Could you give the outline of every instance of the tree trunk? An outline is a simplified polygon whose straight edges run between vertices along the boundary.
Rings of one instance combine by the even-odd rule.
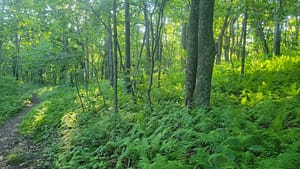
[[[113,44],[112,36],[111,32],[112,32],[111,26],[111,22],[109,21],[107,25],[107,29],[108,29],[107,31],[105,47],[106,52],[107,68],[105,75],[106,79],[108,79],[110,83],[110,84],[112,87],[114,83],[113,80],[113,47],[112,42]],[[110,21],[110,18],[109,19]]]
[[[90,73],[89,68],[89,52],[88,43],[88,39],[86,36],[85,43],[85,70],[86,74],[85,78],[86,92],[88,92],[88,88],[89,82],[88,82],[90,77],[89,76]]]
[[[163,16],[165,5],[167,1],[165,0],[163,0],[161,4],[159,6],[160,10],[159,11],[158,17],[156,25],[156,29],[155,36],[156,34],[155,41],[153,52],[153,55],[156,54],[155,60],[158,61],[158,88],[160,88],[161,82],[160,75],[161,77],[161,73],[162,55],[163,46],[162,43],[162,30],[164,23],[165,25],[165,21],[163,17]]]
[[[146,52],[146,56],[150,66],[151,63],[151,59],[150,46],[150,27],[148,13],[147,9],[147,5],[145,1],[143,1],[143,6],[144,6],[143,10],[144,14],[145,30],[145,40]]]
[[[113,111],[116,116],[118,113],[118,86],[117,82],[118,76],[117,65],[118,67],[117,60],[118,59],[117,56],[118,47],[117,32],[117,4],[116,0],[114,0],[113,5],[113,29],[114,41],[114,45],[113,68],[113,77],[114,99],[114,104]]]
[[[262,25],[262,22],[258,20],[256,20],[256,23],[257,33],[261,42],[263,46],[263,50],[265,55],[269,55],[269,50],[266,38],[265,37]]]
[[[235,50],[235,30],[234,25],[237,19],[238,18],[232,18],[230,24],[230,35],[231,43],[230,50],[229,59],[231,63],[232,61],[232,56]]]
[[[147,99],[149,108],[152,113],[153,110],[151,96],[151,91],[153,75],[154,63],[154,57],[155,56],[151,55],[150,46],[150,23],[149,23],[147,2],[144,0],[143,2],[144,10],[143,8],[144,13],[145,31],[145,39],[146,53],[146,57],[148,61],[148,65],[147,72],[149,72],[149,82],[147,90]]]
[[[300,26],[299,21],[299,17],[296,13],[296,19],[295,23],[296,21],[295,30],[295,35],[294,44],[297,48],[299,45],[299,24]]]
[[[159,10],[157,15],[156,26],[154,30],[153,17],[153,13],[150,13],[150,21],[151,25],[149,25],[149,27],[151,26],[152,43],[151,58],[151,65],[149,75],[149,83],[147,91],[148,101],[149,106],[151,113],[153,110],[151,95],[151,91],[153,84],[153,79],[155,60],[155,54],[158,54],[156,58],[159,57],[159,52],[158,53],[155,51],[159,51],[160,46],[161,33],[163,25],[163,18],[164,10],[167,0],[162,0],[161,4],[158,5],[159,6]],[[157,6],[156,2],[154,6],[154,8]]]
[[[86,77],[85,75],[86,88],[88,88],[88,81],[90,77],[89,78],[90,73],[89,62],[90,58],[89,60],[89,45],[88,47],[89,43],[88,45],[89,41],[89,38],[87,37],[85,37],[85,45],[84,43],[85,49],[85,67]],[[87,19],[88,19],[86,15],[85,18],[85,25],[88,26],[87,23]],[[87,34],[86,36],[88,36]]]
[[[131,65],[131,56],[130,50],[131,46],[130,41],[130,6],[129,0],[125,0],[125,56],[125,76],[124,80],[125,84],[125,90],[127,93],[131,93],[132,92],[131,79],[130,81]]]
[[[280,18],[282,2],[281,0],[277,0],[277,8],[275,10],[274,27],[274,37],[273,52],[275,56],[279,56],[280,54],[280,49],[281,37],[281,33]]]
[[[223,37],[226,29],[228,25],[228,21],[229,15],[226,15],[223,23],[221,31],[218,37],[217,43],[216,47],[217,45],[217,51],[216,64],[220,64],[221,62],[222,49]]]
[[[241,75],[243,78],[245,70],[245,66],[246,50],[246,42],[247,32],[247,28],[248,12],[247,0],[245,2],[245,10],[244,17],[242,25],[242,36],[243,34],[242,43],[242,47],[241,60],[242,58],[241,67]]]
[[[189,19],[188,28],[189,26],[187,45],[187,51],[188,55],[186,67],[186,71],[185,94],[185,106],[189,108],[193,108],[193,94],[195,89],[196,79],[197,70],[198,52],[198,35],[199,15],[199,4],[200,0],[192,0],[191,2]]]
[[[159,46],[157,51],[157,55],[158,61],[159,62],[158,65],[158,79],[157,81],[158,85],[157,85],[159,89],[161,86],[161,80],[162,64],[162,58],[163,54],[162,56],[163,49],[162,38],[160,35],[159,40],[159,42],[158,46]]]
[[[224,54],[225,62],[229,62],[229,57],[230,43],[230,36],[226,34],[228,34],[227,32],[224,36]]]
[[[195,106],[199,106],[209,111],[210,103],[211,83],[214,63],[216,51],[215,46],[213,35],[213,24],[214,4],[214,0],[200,0],[199,7],[199,12],[198,43],[198,55],[196,83],[195,87],[194,98]]]
[[[19,61],[20,47],[20,43],[21,39],[17,33],[16,32],[15,41],[16,49],[16,53],[12,60],[12,63],[13,75],[17,81],[18,79],[19,81]]]
[[[243,28],[242,26],[242,30],[239,37],[237,37],[237,45],[236,43],[237,49],[237,59],[240,60],[242,54],[243,42],[243,38],[244,34],[242,33],[244,33]],[[242,23],[244,20],[243,18],[243,20]]]
[[[2,47],[3,43],[1,39],[0,40],[0,73],[2,73],[2,67],[3,63],[2,58]]]
[[[183,24],[182,22],[181,30],[182,28],[181,37],[181,42],[183,49],[187,49],[187,24],[185,21]]]

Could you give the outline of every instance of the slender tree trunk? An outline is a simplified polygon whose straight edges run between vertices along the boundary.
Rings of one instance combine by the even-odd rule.
[[[156,29],[155,36],[156,34],[155,43],[153,54],[155,53],[156,55],[156,59],[154,60],[158,61],[158,88],[160,88],[161,82],[160,75],[161,77],[161,72],[162,56],[162,52],[163,48],[162,43],[162,29],[165,21],[163,15],[164,17],[164,11],[165,5],[167,1],[165,0],[163,0],[159,6],[160,9],[159,12],[156,27]]]
[[[257,33],[261,42],[263,46],[263,50],[265,55],[269,55],[269,49],[266,38],[265,37],[262,25],[262,22],[258,20],[256,20],[256,23]]]
[[[229,43],[231,43],[231,44],[229,51],[229,60],[231,64],[232,72],[233,75],[234,73],[234,67],[233,58],[232,58],[235,48],[235,32],[234,23],[236,22],[237,18],[231,18],[229,32]],[[231,42],[230,41],[231,39]]]
[[[187,51],[188,55],[186,67],[186,71],[185,94],[185,106],[189,108],[193,108],[193,96],[195,88],[196,80],[197,69],[198,55],[198,40],[199,10],[199,4],[200,0],[192,0],[191,2],[189,19],[188,28],[189,26],[187,45]]]
[[[299,17],[296,13],[296,19],[295,23],[296,21],[295,30],[295,36],[294,43],[297,48],[299,45],[299,24],[300,26],[299,21]]]
[[[20,43],[21,39],[17,33],[16,32],[15,41],[16,49],[16,53],[12,60],[13,64],[12,62],[13,70],[13,75],[17,81],[18,79],[19,81],[19,61],[20,47]]]
[[[95,77],[97,85],[97,87],[99,91],[98,95],[97,96],[97,97],[100,96],[102,97],[103,105],[103,107],[106,107],[106,101],[105,96],[104,96],[102,91],[103,91],[101,87],[98,75],[99,75],[99,71],[93,63],[92,64],[93,72],[95,73],[94,77]]]
[[[242,59],[241,70],[241,75],[243,78],[245,70],[245,66],[246,50],[246,44],[247,30],[248,14],[248,7],[247,0],[245,0],[245,10],[243,22],[242,26],[242,30],[243,34],[242,32],[243,37],[242,44],[242,51],[241,55]]]
[[[181,37],[181,42],[183,49],[187,49],[187,37],[188,39],[187,34],[187,24],[185,21],[183,24],[182,22],[181,30],[182,28]]]
[[[242,56],[243,41],[244,34],[242,33],[244,33],[243,28],[242,26],[242,30],[239,37],[237,37],[237,45],[235,46],[239,47],[237,49],[237,58],[239,61]],[[244,22],[244,18],[243,21],[241,22]]]
[[[230,43],[230,36],[226,34],[228,34],[227,32],[224,36],[224,54],[225,62],[229,62],[229,57]]]
[[[162,59],[163,55],[162,54],[163,50],[162,37],[159,37],[159,43],[158,47],[159,46],[157,51],[158,61],[158,82],[157,80],[158,85],[157,85],[159,89],[161,86],[161,80],[162,64]]]
[[[131,54],[130,50],[131,46],[130,41],[130,6],[129,0],[125,0],[125,56],[125,80],[124,78],[125,86],[125,90],[127,93],[131,93],[132,92],[131,79],[130,81],[131,65]]]
[[[118,67],[117,60],[118,43],[117,36],[118,38],[117,31],[117,4],[116,0],[114,0],[113,5],[113,21],[114,25],[113,29],[114,41],[114,48],[113,65],[113,77],[114,99],[114,106],[113,110],[115,115],[119,114],[118,113],[118,83],[117,85],[118,74],[117,65]]]
[[[284,22],[282,27],[284,27],[280,29],[283,29],[284,34],[283,32],[284,38],[283,37],[284,41],[282,42],[284,42],[284,46],[287,47],[288,47],[289,43],[288,45],[288,41],[287,37],[288,39],[287,32],[289,28],[288,27],[288,22],[287,24],[288,21],[285,22],[285,24]]]
[[[148,101],[149,106],[151,113],[153,110],[151,95],[151,91],[153,84],[153,79],[155,60],[155,54],[158,54],[159,56],[159,53],[155,52],[159,50],[160,46],[161,33],[163,25],[163,18],[164,10],[167,0],[162,0],[161,4],[158,5],[159,7],[159,11],[157,16],[156,25],[155,29],[153,27],[153,13],[150,14],[151,32],[152,38],[151,64],[149,78],[149,83],[147,91]],[[154,9],[157,5],[156,3],[154,6]],[[158,55],[156,58],[159,57]],[[153,31],[155,30],[155,32]]]
[[[194,98],[195,106],[199,106],[209,111],[210,106],[210,102],[211,84],[213,70],[215,57],[216,53],[215,44],[213,36],[213,30],[214,0],[200,0],[199,9],[199,16],[198,39],[198,55],[196,83],[195,87]]]
[[[105,47],[106,52],[107,68],[105,75],[106,77],[109,81],[111,86],[115,85],[114,84],[113,79],[113,47],[112,42],[113,44],[112,36],[111,32],[112,32],[110,20],[109,18],[109,23],[107,25],[107,29],[108,29],[107,31]]]
[[[216,47],[217,45],[217,51],[216,64],[220,64],[221,62],[222,49],[223,37],[226,29],[228,25],[228,21],[229,15],[226,15],[223,23],[221,31],[218,37],[217,43]]]
[[[2,47],[3,43],[1,39],[0,40],[0,73],[2,73],[2,64],[3,66],[2,58],[2,54],[1,56],[2,51]]]
[[[85,70],[86,74],[85,78],[86,92],[88,92],[88,88],[89,82],[88,82],[90,78],[89,75],[90,73],[89,68],[90,70],[89,65],[89,52],[88,43],[88,39],[86,36],[85,43]]]
[[[280,51],[281,35],[281,31],[280,20],[281,10],[282,2],[281,0],[277,0],[277,2],[276,2],[278,7],[277,7],[275,11],[274,26],[274,37],[273,52],[275,56],[279,56],[280,55]]]
[[[78,95],[81,106],[83,113],[85,110],[85,106],[83,101],[82,96],[80,93],[80,90],[78,85],[79,83],[77,70],[78,66],[76,65],[75,64],[74,69],[73,73],[72,73],[74,77],[74,81],[77,94]]]
[[[90,58],[89,60],[89,45],[88,47],[89,43],[88,45],[89,41],[89,38],[87,36],[89,35],[86,35],[84,44],[85,48],[85,70],[86,74],[85,78],[86,86],[86,90],[88,87],[88,80],[90,79],[89,74],[90,76],[89,64],[90,60],[89,62]],[[85,17],[85,24],[87,27],[87,19],[88,19],[86,15]]]
[[[232,56],[235,50],[235,30],[234,25],[237,19],[238,18],[232,18],[230,24],[230,37],[231,41],[230,52],[229,57],[231,62],[232,60]]]
[[[145,31],[145,40],[146,52],[146,56],[148,61],[149,67],[147,70],[149,73],[149,83],[147,91],[147,99],[149,108],[152,113],[153,110],[151,96],[151,91],[153,75],[154,63],[154,55],[151,55],[150,40],[150,25],[148,15],[147,4],[145,0],[143,2],[144,9],[144,13]]]
[[[147,4],[145,0],[143,2],[144,9],[143,7],[143,10],[144,14],[145,30],[145,40],[146,52],[146,56],[150,66],[151,62],[151,58],[150,45],[150,26],[148,14],[147,8]]]
[[[161,71],[162,59],[162,53],[163,49],[162,40],[162,33],[163,27],[165,24],[164,14],[164,10],[167,0],[163,0],[162,2],[163,3],[159,5],[160,7],[160,9],[158,17],[156,32],[157,37],[156,38],[156,56],[158,63],[158,88],[160,88],[161,82],[161,75],[162,69]]]
[[[40,84],[44,84],[43,77],[43,71],[41,67],[40,68],[39,67],[37,71],[38,73],[38,83]]]

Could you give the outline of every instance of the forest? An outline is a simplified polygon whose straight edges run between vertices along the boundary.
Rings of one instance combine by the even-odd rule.
[[[300,0],[0,0],[0,168],[7,169],[164,169],[300,169],[300,48],[299,44]]]

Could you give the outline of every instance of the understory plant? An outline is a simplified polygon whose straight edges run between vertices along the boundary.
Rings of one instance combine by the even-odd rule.
[[[250,168],[295,169],[300,166],[300,119],[300,81],[299,76],[300,58],[283,56],[278,58],[248,61],[245,76],[241,79],[236,67],[234,73],[229,64],[216,66],[214,73],[212,96],[212,109],[209,113],[199,108],[188,110],[183,107],[183,87],[167,88],[172,84],[179,86],[183,78],[181,73],[162,84],[161,88],[155,88],[153,96],[154,111],[150,112],[142,97],[134,101],[131,96],[121,91],[120,96],[120,111],[117,117],[112,114],[112,91],[107,82],[103,81],[101,86],[91,83],[88,91],[82,89],[78,92],[72,88],[64,86],[49,89],[41,95],[43,102],[27,116],[21,127],[24,134],[48,145],[44,152],[52,164],[52,168],[105,168],[180,169],[193,168],[216,169],[246,169]],[[78,101],[81,96],[82,102]],[[81,103],[85,108],[84,112]]]

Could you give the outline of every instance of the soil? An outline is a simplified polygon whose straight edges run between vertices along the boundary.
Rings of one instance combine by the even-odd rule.
[[[3,169],[39,169],[46,168],[40,165],[42,160],[41,150],[40,146],[32,143],[30,139],[24,137],[19,133],[19,129],[18,127],[22,121],[25,115],[40,102],[37,96],[34,94],[30,103],[26,105],[24,109],[9,120],[0,128],[0,168]]]

